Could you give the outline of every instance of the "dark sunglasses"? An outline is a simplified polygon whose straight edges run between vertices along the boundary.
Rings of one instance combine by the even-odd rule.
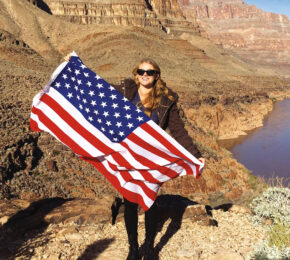
[[[143,76],[145,73],[146,72],[148,76],[155,76],[153,75],[158,74],[158,71],[154,70],[149,70],[137,69],[137,74],[141,76]]]

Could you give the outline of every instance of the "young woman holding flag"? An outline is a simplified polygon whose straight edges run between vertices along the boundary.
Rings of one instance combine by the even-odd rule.
[[[184,124],[178,113],[177,102],[178,96],[166,86],[165,82],[161,78],[161,71],[156,62],[151,59],[147,58],[140,61],[139,65],[133,70],[134,79],[125,79],[121,85],[115,85],[114,87],[121,93],[138,107],[157,124],[163,129],[169,128],[171,136],[177,141],[193,155],[203,163],[205,162],[197,148],[192,141],[187,132],[184,128]],[[138,234],[137,230],[138,224],[138,211],[137,213],[138,204],[131,202],[125,198],[124,198],[125,209],[124,215],[129,244],[129,252],[127,260],[134,260],[138,259]],[[144,247],[144,260],[152,260],[157,257],[154,252],[154,240],[156,233],[156,203],[154,203],[152,207],[145,212],[145,225],[146,235]]]

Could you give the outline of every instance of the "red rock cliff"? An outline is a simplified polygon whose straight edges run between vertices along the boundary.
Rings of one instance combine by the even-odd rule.
[[[129,0],[106,0],[104,1],[98,0],[43,0],[49,7],[52,14],[66,19],[72,22],[86,24],[98,24],[121,25],[126,26],[130,25],[146,27],[146,26],[162,28],[168,32],[173,29],[178,30],[178,29],[185,30],[194,30],[194,25],[186,20],[178,4],[177,0],[139,0],[135,1]]]
[[[277,14],[265,12],[254,5],[249,5],[241,0],[223,0],[219,1],[213,0],[178,0],[182,10],[187,19],[197,21],[204,29],[209,39],[210,39],[226,48],[231,49],[246,59],[276,69],[276,71],[283,75],[289,76],[290,60],[290,22],[286,15]]]

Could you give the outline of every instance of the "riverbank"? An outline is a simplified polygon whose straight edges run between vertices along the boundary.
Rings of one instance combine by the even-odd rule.
[[[217,138],[219,140],[224,140],[237,138],[240,136],[244,136],[255,129],[263,126],[263,122],[265,118],[273,109],[275,103],[285,99],[290,98],[290,90],[282,91],[259,93],[253,93],[250,95],[246,95],[229,98],[230,97],[222,98],[213,104],[202,103],[198,109],[190,108],[185,110],[187,118],[192,121],[196,125]]]

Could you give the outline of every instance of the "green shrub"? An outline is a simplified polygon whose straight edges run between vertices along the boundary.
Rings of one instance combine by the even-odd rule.
[[[281,188],[273,187],[267,189],[262,195],[262,196],[254,199],[250,205],[252,211],[255,215],[251,219],[256,223],[262,223],[266,220],[270,220],[273,224],[268,227],[268,233],[269,239],[258,245],[255,249],[253,255],[254,259],[261,260],[285,260],[290,259],[290,188]]]
[[[255,215],[254,220],[261,223],[265,219],[269,219],[273,220],[275,224],[282,223],[290,223],[290,188],[283,188],[271,187],[264,192],[261,197],[255,198],[250,205],[252,210]]]

